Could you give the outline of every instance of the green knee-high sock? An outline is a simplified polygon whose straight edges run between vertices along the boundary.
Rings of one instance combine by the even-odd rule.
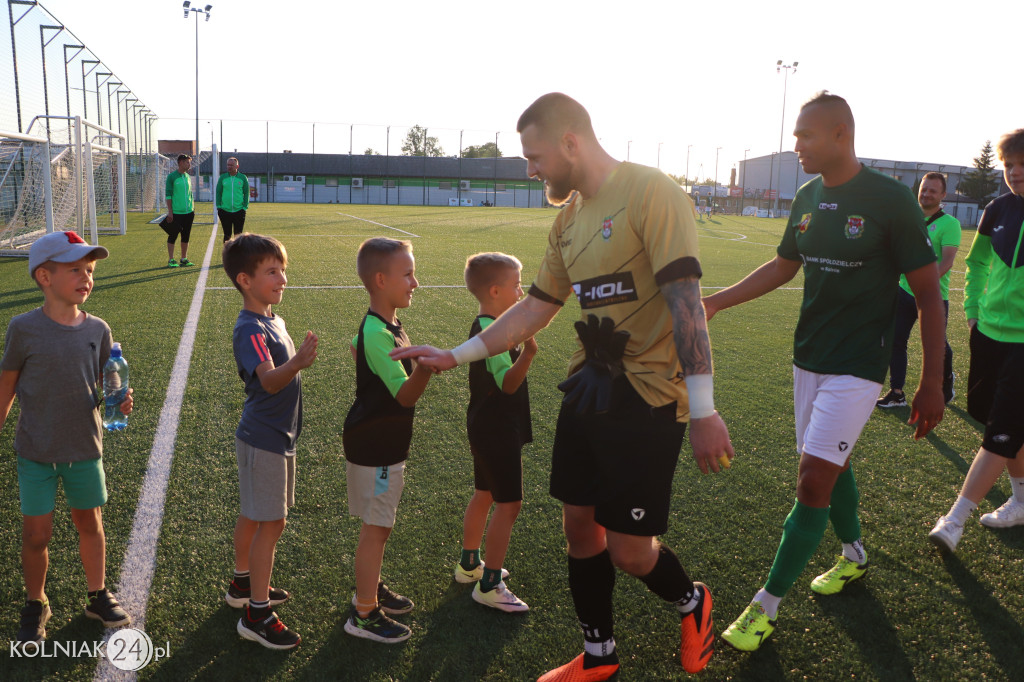
[[[765,587],[770,594],[783,598],[804,569],[810,558],[820,543],[829,519],[829,508],[810,508],[797,500],[785,522],[783,535]]]
[[[861,530],[858,511],[859,493],[851,466],[839,475],[832,492],[830,502],[830,520],[837,536],[842,543],[848,544],[853,543],[861,538]]]

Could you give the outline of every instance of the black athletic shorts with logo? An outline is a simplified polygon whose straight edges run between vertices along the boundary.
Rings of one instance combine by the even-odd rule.
[[[616,381],[610,410],[606,414],[582,416],[576,414],[574,405],[562,405],[558,418],[553,449],[550,494],[565,504],[595,507],[595,521],[609,530],[636,536],[656,536],[667,532],[673,478],[684,436],[686,424],[675,421],[676,403],[654,408],[647,404],[623,376]]]
[[[982,447],[995,454],[1013,459],[1024,444],[1024,343],[1013,343],[997,341],[981,333],[975,325],[970,334],[970,361],[967,400],[968,412],[974,419],[985,424],[985,429]]]

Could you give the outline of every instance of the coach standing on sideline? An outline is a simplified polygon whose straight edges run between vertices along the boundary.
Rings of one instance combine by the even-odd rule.
[[[189,173],[191,166],[191,157],[181,153],[177,158],[178,170],[169,174],[166,181],[165,193],[167,212],[165,219],[160,223],[160,227],[167,233],[168,267],[178,267],[179,263],[175,262],[173,255],[174,244],[180,233],[181,240],[181,256],[180,265],[185,266],[194,265],[187,258],[187,254],[191,230],[195,215],[191,180]]]
[[[539,98],[520,117],[518,126],[529,175],[545,182],[548,202],[565,206],[552,227],[544,260],[528,295],[471,340],[450,351],[421,346],[393,351],[393,357],[412,357],[440,371],[506,351],[547,326],[574,290],[588,322],[576,322],[582,344],[570,360],[570,377],[559,386],[566,392],[557,422],[552,461],[550,493],[563,502],[563,520],[568,546],[568,582],[585,641],[583,654],[542,676],[542,682],[609,679],[619,668],[614,639],[612,597],[617,567],[639,578],[655,594],[674,605],[681,616],[681,661],[688,673],[703,670],[713,653],[712,597],[706,586],[690,580],[673,551],[655,539],[667,530],[674,473],[688,420],[694,457],[702,473],[715,472],[733,456],[728,430],[713,405],[711,348],[700,298],[698,249],[693,206],[681,188],[658,170],[612,159],[600,146],[585,108],[564,94],[552,93]]]
[[[805,173],[821,174],[800,188],[776,256],[738,283],[703,300],[709,319],[717,312],[764,295],[790,281],[804,265],[804,295],[794,341],[794,397],[797,443],[800,454],[796,501],[785,522],[783,533],[767,582],[736,621],[721,636],[736,649],[755,651],[774,630],[778,605],[796,581],[820,543],[830,520],[843,547],[837,565],[811,582],[812,591],[833,595],[864,575],[869,566],[862,540],[858,509],[859,495],[849,458],[874,408],[889,359],[899,275],[905,272],[918,306],[924,359],[920,383],[913,400],[910,422],[917,423],[915,438],[924,437],[943,417],[941,361],[944,323],[935,256],[925,230],[922,212],[909,189],[890,177],[861,165],[854,150],[854,119],[846,100],[823,91],[802,106],[795,127],[795,150]]]
[[[250,192],[247,176],[238,171],[239,165],[237,158],[231,156],[227,161],[227,175],[220,175],[216,188],[216,204],[218,215],[224,234],[223,242],[227,242],[230,238],[243,232]]]
[[[950,272],[960,244],[962,232],[960,222],[954,217],[941,211],[941,203],[946,195],[946,177],[941,173],[933,171],[925,174],[919,187],[918,200],[926,220],[925,224],[939,263],[938,267],[940,286],[945,312],[944,332],[948,322]],[[901,275],[897,301],[895,333],[889,366],[890,382],[890,391],[876,402],[876,407],[888,409],[907,405],[904,390],[908,359],[907,346],[912,329],[917,320],[917,305],[905,276]],[[953,351],[944,335],[945,345],[943,384],[944,399],[947,404],[954,399]]]

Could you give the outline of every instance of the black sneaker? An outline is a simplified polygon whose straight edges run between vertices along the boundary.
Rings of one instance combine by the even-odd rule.
[[[232,608],[240,608],[248,606],[251,594],[251,588],[248,584],[244,587],[238,586],[238,579],[233,579],[225,595],[225,600]],[[270,587],[269,592],[269,598],[270,606],[276,606],[284,603],[289,600],[291,596],[289,592],[278,588]]]
[[[249,608],[237,623],[236,629],[240,636],[246,639],[257,642],[266,648],[278,650],[287,650],[297,647],[301,641],[301,636],[287,628],[280,620],[276,613],[272,611],[263,619],[255,622],[249,619]]]
[[[45,625],[52,614],[49,604],[40,600],[29,600],[22,609],[20,626],[17,636],[17,642],[42,642],[46,637]]]
[[[901,407],[905,407],[907,404],[905,395],[902,391],[898,391],[895,389],[891,389],[888,393],[876,402],[876,407],[886,409]]]
[[[85,615],[90,618],[100,620],[104,626],[109,628],[127,625],[131,622],[131,618],[121,607],[118,602],[109,591],[104,588],[89,595],[89,602],[85,608]]]
[[[943,384],[943,390],[944,400],[947,405],[955,399],[955,393],[954,384],[956,377],[955,373],[953,373],[944,379]]]
[[[385,613],[392,615],[401,615],[409,612],[414,608],[414,603],[406,597],[395,593],[386,586],[383,581],[378,582],[377,596],[377,600],[380,607]]]
[[[345,631],[354,636],[388,644],[400,643],[408,639],[411,635],[411,631],[408,627],[389,618],[383,611],[381,607],[375,609],[365,618],[360,617],[354,606],[349,617],[344,626]]]

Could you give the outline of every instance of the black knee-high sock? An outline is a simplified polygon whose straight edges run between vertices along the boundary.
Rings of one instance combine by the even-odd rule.
[[[570,590],[573,598],[576,614],[582,627],[585,640],[592,643],[610,642],[613,638],[613,621],[612,596],[615,579],[615,569],[607,549],[596,556],[583,559],[568,557],[568,573]]]
[[[657,561],[651,572],[639,578],[652,592],[664,600],[675,603],[685,603],[693,597],[694,591],[694,584],[681,565],[677,557],[671,549],[664,545],[659,545],[659,553]]]

